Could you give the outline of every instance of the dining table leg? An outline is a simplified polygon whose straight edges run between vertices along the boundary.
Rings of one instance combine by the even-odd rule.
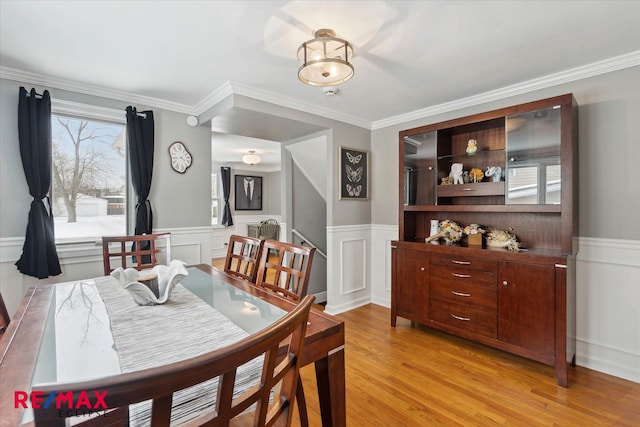
[[[346,405],[345,382],[345,370],[344,347],[342,346],[333,350],[325,357],[316,361],[315,364],[316,377],[322,424],[325,427],[346,427]]]

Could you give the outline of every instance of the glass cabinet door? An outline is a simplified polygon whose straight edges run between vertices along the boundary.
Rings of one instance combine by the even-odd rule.
[[[506,117],[507,174],[505,174],[507,189],[506,204],[560,204],[561,198],[561,110],[560,105]]]
[[[437,173],[436,138],[436,131],[404,137],[404,172],[403,176],[404,190],[404,205],[432,205],[436,204],[436,194],[435,189]]]

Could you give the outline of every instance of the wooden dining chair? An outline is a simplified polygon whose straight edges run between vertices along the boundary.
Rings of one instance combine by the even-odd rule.
[[[269,327],[229,346],[183,361],[160,367],[76,383],[39,386],[43,397],[64,389],[66,397],[72,397],[72,402],[77,402],[81,395],[86,397],[91,407],[101,407],[101,398],[109,409],[121,408],[134,403],[151,400],[150,425],[156,427],[170,426],[173,393],[202,383],[215,378],[219,381],[214,402],[191,420],[189,425],[203,425],[207,422],[217,426],[238,425],[267,426],[276,425],[291,426],[292,415],[299,375],[300,357],[303,348],[308,316],[315,297],[308,296],[290,312]],[[239,367],[261,356],[263,357],[260,381],[235,397],[236,377]],[[65,426],[65,417],[71,417],[76,411],[61,410],[53,404],[34,410],[35,426]],[[282,358],[280,346],[282,341],[289,342]],[[246,411],[255,404],[255,410]]]
[[[264,240],[256,280],[256,285],[270,290],[280,295],[291,299],[295,301],[299,301],[306,296],[315,248],[271,240]]]
[[[5,332],[10,322],[10,317],[4,301],[1,292],[0,295],[0,337]]]
[[[284,297],[299,301],[307,296],[308,284],[311,272],[313,256],[317,248],[303,246],[269,239],[263,241],[256,281],[256,286],[268,289]],[[304,427],[308,426],[308,416],[306,408],[306,401],[301,380],[299,380],[297,391],[297,401],[301,426]]]
[[[224,265],[224,271],[230,274],[250,282],[255,283],[258,270],[258,263],[262,247],[262,242],[260,239],[244,236],[232,235],[230,238]]]
[[[124,236],[108,236],[102,237],[104,275],[109,275],[116,267],[130,268],[134,268],[138,270],[142,270],[151,268],[158,264],[168,264],[171,260],[171,232],[164,233]]]

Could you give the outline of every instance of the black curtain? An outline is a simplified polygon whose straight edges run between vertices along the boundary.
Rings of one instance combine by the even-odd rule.
[[[152,181],[154,148],[154,120],[152,111],[144,111],[139,114],[134,107],[128,106],[126,110],[128,152],[132,182],[137,198],[135,210],[135,235],[152,234],[153,218],[153,212],[148,198]],[[148,249],[149,242],[143,242],[142,249]],[[148,260],[142,262],[150,262],[150,255]]]
[[[21,257],[15,264],[21,273],[41,279],[61,274],[61,270],[55,245],[54,226],[54,219],[48,194],[51,186],[52,144],[51,119],[51,103],[49,91],[45,91],[41,97],[32,88],[29,95],[24,87],[20,87],[19,94],[18,117],[19,144],[22,163],[30,194],[33,198],[29,213],[24,245]]]
[[[230,177],[231,173],[229,167],[221,167],[221,173],[223,188],[224,204],[222,220],[222,226],[229,226],[233,225],[233,222],[229,203],[230,191]]]

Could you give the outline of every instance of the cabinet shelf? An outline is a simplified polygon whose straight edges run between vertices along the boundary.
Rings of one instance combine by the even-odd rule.
[[[467,205],[463,207],[465,212],[492,212],[515,213],[561,213],[562,209],[561,205]],[[461,212],[460,205],[405,205],[403,210],[406,212]]]
[[[495,150],[486,150],[478,151],[474,153],[470,154],[465,152],[463,153],[442,155],[437,157],[438,160],[452,159],[456,159],[477,157],[481,157],[496,153],[504,153],[505,149],[497,149]]]

